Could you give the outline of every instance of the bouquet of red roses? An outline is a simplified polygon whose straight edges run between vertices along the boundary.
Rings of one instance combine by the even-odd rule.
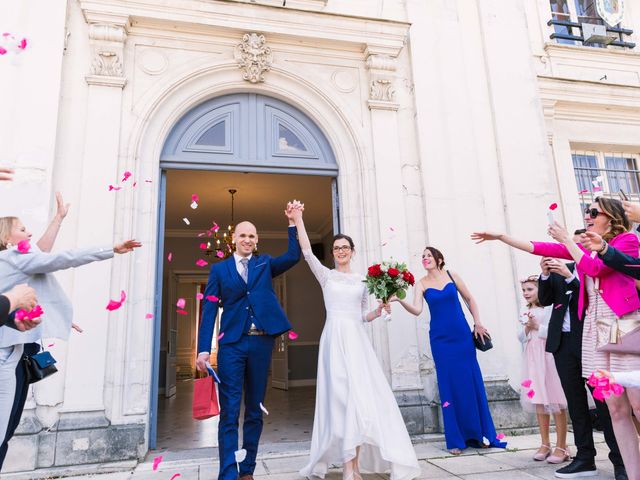
[[[406,291],[409,286],[413,286],[415,282],[414,277],[407,268],[406,264],[394,261],[385,261],[370,266],[364,282],[366,283],[369,293],[373,295],[376,299],[380,300],[384,303],[388,303],[389,299],[394,295],[403,300],[406,296]]]

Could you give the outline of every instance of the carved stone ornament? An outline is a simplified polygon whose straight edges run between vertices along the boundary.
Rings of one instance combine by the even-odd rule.
[[[243,36],[242,42],[236,46],[235,57],[237,61],[239,68],[243,70],[243,79],[252,83],[264,82],[264,73],[270,70],[273,61],[271,48],[267,46],[265,36],[257,33],[248,33]]]
[[[392,79],[387,79],[379,78],[371,81],[370,90],[370,100],[381,101],[393,102],[395,99],[395,90]]]
[[[124,77],[123,64],[123,57],[124,43],[126,39],[126,33],[124,27],[111,24],[91,24],[89,28],[89,35],[91,40],[92,50],[91,73],[96,76]]]
[[[625,12],[625,0],[596,0],[596,9],[598,14],[609,26],[613,27],[619,24],[623,20]]]

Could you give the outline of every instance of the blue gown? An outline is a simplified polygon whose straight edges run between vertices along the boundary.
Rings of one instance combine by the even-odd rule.
[[[455,285],[450,282],[443,289],[427,288],[423,294],[430,310],[430,344],[435,365],[438,385],[442,407],[446,445],[448,449],[474,447],[481,447],[484,436],[493,447],[506,448],[506,442],[500,442],[496,437],[496,430],[489,410],[483,378],[477,361],[475,348],[469,326],[462,310]]]

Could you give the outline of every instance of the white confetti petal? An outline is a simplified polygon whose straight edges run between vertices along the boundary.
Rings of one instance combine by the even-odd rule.
[[[198,207],[198,203],[194,201],[194,202],[191,203],[190,207],[193,209],[197,209]]]
[[[184,219],[183,217],[183,220],[186,225],[190,225],[190,223],[189,219],[185,217]]]
[[[261,401],[260,404],[260,409],[267,415],[269,415],[269,413],[267,409],[266,409],[262,403]]]
[[[246,458],[247,452],[245,449],[241,449],[234,452],[235,458],[236,463],[241,463]]]

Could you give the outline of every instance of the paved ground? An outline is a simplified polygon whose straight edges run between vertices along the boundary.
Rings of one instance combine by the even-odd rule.
[[[553,479],[556,467],[543,462],[534,462],[531,457],[539,445],[539,435],[526,435],[507,438],[510,447],[506,450],[496,449],[480,450],[470,449],[457,458],[449,455],[440,437],[435,437],[414,446],[422,468],[421,479],[430,480],[451,479],[486,480],[515,479]],[[202,450],[185,452],[165,453],[157,471],[152,471],[152,463],[156,453],[149,455],[145,461],[137,466],[122,464],[123,472],[68,476],[67,480],[170,480],[176,473],[181,475],[173,480],[215,480],[217,476],[217,463],[213,461],[213,449],[207,452]],[[297,472],[307,461],[306,452],[279,452],[267,448],[265,453],[261,453],[255,474],[256,480],[301,480]],[[598,454],[597,461],[600,476],[591,478],[613,479],[612,467],[607,458],[608,451],[601,434],[596,434]],[[335,467],[327,476],[327,480],[341,480],[341,470]],[[55,472],[51,471],[38,478],[51,478],[60,474],[73,475],[73,470]],[[375,480],[388,479],[388,475],[364,475],[365,480]],[[18,475],[3,475],[3,480],[19,479]],[[98,471],[106,466],[96,466],[94,471]]]

